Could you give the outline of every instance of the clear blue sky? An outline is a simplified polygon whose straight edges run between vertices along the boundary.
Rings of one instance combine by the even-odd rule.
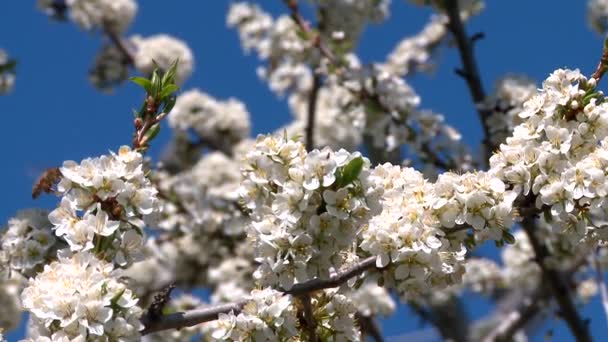
[[[0,151],[4,161],[0,171],[5,195],[0,206],[0,226],[20,209],[35,206],[52,207],[57,199],[48,196],[34,203],[30,197],[31,186],[40,171],[68,159],[79,160],[85,157],[100,155],[123,144],[129,144],[132,127],[130,109],[139,106],[142,95],[137,86],[125,84],[110,95],[100,93],[87,82],[87,72],[101,43],[100,36],[82,32],[74,24],[53,22],[35,8],[35,1],[11,0],[5,2],[0,15],[0,47],[19,60],[16,88],[11,95],[0,97],[0,118],[4,119],[0,133]],[[467,26],[469,33],[483,31],[487,37],[476,45],[476,52],[486,90],[491,91],[494,80],[507,73],[523,73],[540,82],[553,70],[560,67],[578,68],[590,75],[597,62],[603,41],[588,28],[585,17],[586,1],[512,0],[508,1],[487,1],[486,9]],[[253,118],[253,134],[269,132],[290,120],[286,103],[271,93],[266,85],[257,78],[255,70],[259,64],[255,56],[243,56],[236,32],[226,28],[224,20],[229,1],[140,1],[140,10],[130,32],[145,35],[165,32],[184,39],[193,50],[196,59],[195,72],[182,89],[197,87],[219,98],[236,97],[245,102]],[[481,138],[480,127],[465,84],[452,70],[460,64],[455,49],[447,49],[442,52],[440,67],[434,75],[417,77],[410,81],[422,98],[423,107],[445,114],[448,121],[463,132],[466,140],[476,149]],[[393,0],[390,17],[384,24],[367,28],[358,49],[359,55],[364,62],[382,61],[402,37],[416,33],[427,20],[430,11],[410,6],[404,0]],[[420,329],[419,319],[411,314],[407,308],[401,308],[396,316],[383,322],[384,333],[389,336]],[[584,315],[591,320],[593,334],[598,341],[607,331],[606,319],[597,300],[585,307]],[[564,325],[554,320],[540,331],[539,340],[547,329],[555,329],[554,341],[572,340]],[[282,0],[259,1],[265,9],[275,14],[283,12]],[[490,308],[477,299],[469,307],[472,317],[479,317]],[[167,141],[169,130],[165,129],[152,151],[152,157],[157,156],[163,142]],[[23,336],[25,331],[21,330],[8,336],[11,342]]]

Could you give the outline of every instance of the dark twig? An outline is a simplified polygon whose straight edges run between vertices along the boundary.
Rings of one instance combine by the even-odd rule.
[[[361,315],[360,313],[356,313],[356,318],[362,331],[362,335],[366,335],[371,337],[377,342],[384,342],[384,339],[378,326],[376,322],[373,317]]]
[[[145,329],[140,332],[142,336],[150,333],[172,329],[179,329],[218,319],[219,314],[232,312],[236,313],[240,312],[242,307],[249,301],[245,299],[237,302],[219,305],[207,308],[189,310],[185,312],[179,312],[161,316],[160,318],[154,321],[150,321],[146,319],[142,319]]]
[[[526,297],[521,306],[512,311],[509,312],[502,315],[497,325],[491,332],[484,336],[483,342],[502,341],[512,341],[515,334],[519,331],[524,328],[540,314],[545,308],[547,301],[550,297],[550,292],[538,290],[530,297]]]
[[[595,71],[592,75],[591,77],[595,79],[598,83],[608,69],[608,38],[604,43],[603,45],[602,54]]]
[[[449,20],[447,25],[448,29],[453,35],[461,57],[462,69],[456,70],[457,74],[463,77],[467,84],[474,103],[477,108],[484,132],[484,140],[483,142],[486,146],[487,159],[489,159],[490,154],[494,149],[489,139],[490,132],[487,120],[490,114],[489,111],[480,107],[486,97],[473,49],[473,43],[483,37],[483,33],[477,33],[470,38],[466,32],[460,14],[460,9],[457,1],[451,0],[445,0],[444,2]]]
[[[247,298],[239,301],[207,308],[191,310],[184,312],[180,312],[161,316],[155,320],[150,320],[145,317],[141,319],[145,327],[140,334],[145,335],[153,332],[171,329],[179,329],[185,327],[192,326],[217,319],[219,314],[233,312],[237,314],[248,301]],[[372,256],[359,262],[344,270],[338,272],[334,274],[327,279],[315,279],[295,285],[289,290],[283,291],[287,294],[297,297],[311,293],[323,289],[337,287],[349,280],[349,279],[357,276],[368,270],[374,268],[376,264],[376,257]]]
[[[135,60],[135,56],[133,51],[129,47],[127,43],[119,34],[114,31],[108,23],[104,23],[103,28],[105,33],[110,40],[123,55],[124,59],[129,65],[133,65]]]
[[[521,225],[526,232],[535,253],[535,258],[542,272],[544,282],[549,286],[554,297],[560,309],[560,315],[564,320],[570,329],[575,338],[580,342],[593,341],[589,332],[587,321],[581,318],[572,299],[568,286],[560,273],[546,265],[545,261],[551,255],[547,247],[536,237],[536,226],[534,222],[535,218],[531,216],[524,217]]]
[[[309,294],[304,294],[298,297],[303,306],[304,316],[304,320],[306,323],[306,328],[308,332],[308,340],[312,342],[317,342],[318,338],[316,332],[316,322],[314,317],[311,303],[311,299]]]
[[[313,70],[314,74],[312,87],[309,93],[307,112],[307,119],[305,137],[305,145],[307,151],[311,151],[314,147],[314,134],[316,115],[317,103],[319,90],[322,85],[322,80],[321,75]]]

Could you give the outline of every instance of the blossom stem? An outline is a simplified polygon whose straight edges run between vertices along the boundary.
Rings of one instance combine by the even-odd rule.
[[[248,301],[248,299],[243,299],[232,303],[224,304],[206,308],[174,313],[167,315],[163,315],[153,320],[143,317],[142,322],[145,327],[141,332],[141,336],[154,332],[165,330],[183,328],[218,319],[219,314],[232,312],[236,315]],[[336,287],[372,268],[376,267],[376,256],[372,256],[359,262],[344,270],[338,272],[334,274],[327,279],[315,279],[302,283],[294,285],[290,290],[283,290],[284,293],[297,297],[311,293],[323,289]]]
[[[549,286],[554,297],[560,309],[560,315],[565,321],[575,338],[580,342],[592,341],[586,320],[581,318],[571,297],[569,289],[561,274],[546,265],[545,261],[551,255],[546,246],[537,238],[534,220],[534,216],[527,216],[523,218],[522,227],[527,234],[534,251],[536,260],[541,270],[545,283]]]

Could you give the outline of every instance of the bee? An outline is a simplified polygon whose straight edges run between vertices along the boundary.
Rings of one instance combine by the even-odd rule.
[[[42,192],[49,193],[53,191],[52,187],[60,181],[61,175],[59,168],[50,168],[45,170],[42,174],[37,180],[34,184],[32,188],[32,198],[35,199],[39,197]]]

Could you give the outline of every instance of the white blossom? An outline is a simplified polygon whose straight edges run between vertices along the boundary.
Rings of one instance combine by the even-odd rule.
[[[84,30],[103,29],[107,29],[117,32],[121,32],[126,30],[133,20],[137,12],[138,7],[136,0],[66,0],[65,3],[69,12],[69,18]],[[54,16],[54,3],[50,0],[38,0],[38,7]]]
[[[30,279],[28,285],[21,294],[23,305],[35,318],[34,324],[40,326],[39,330],[47,330],[46,336],[55,340],[58,335],[72,339],[82,335],[103,336],[109,339],[138,340],[141,327],[139,320],[142,310],[136,305],[137,301],[130,290],[116,280],[120,276],[111,264],[100,260],[87,252],[72,254],[65,250],[58,253],[59,260],[45,265],[44,270],[35,277]]]
[[[44,210],[36,209],[28,209],[20,212],[13,218],[8,221],[8,227],[0,237],[1,247],[0,253],[6,253],[9,268],[29,276],[33,275],[40,266],[52,259],[58,245],[52,230],[52,225],[47,218],[48,212]]]
[[[154,36],[144,37],[137,35],[130,37],[129,41],[136,47],[136,52],[134,58],[135,67],[141,72],[145,74],[151,74],[157,65],[162,70],[166,70],[177,60],[179,60],[176,71],[175,80],[177,84],[182,84],[189,78],[193,71],[194,65],[194,58],[191,50],[185,42],[174,37],[164,34],[152,35]]]
[[[219,146],[230,146],[247,137],[250,131],[250,125],[249,114],[244,104],[236,99],[232,98],[225,101],[217,100],[197,89],[194,89],[183,93],[178,96],[176,103],[168,117],[169,123],[173,128],[181,130],[192,130],[199,136],[206,141],[210,141]]]

